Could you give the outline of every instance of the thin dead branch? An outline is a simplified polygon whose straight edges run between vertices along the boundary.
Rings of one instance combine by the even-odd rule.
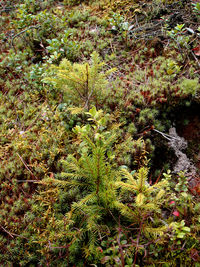
[[[11,45],[14,49],[15,51],[14,43],[14,39],[27,31],[31,29],[36,29],[40,28],[40,25],[33,25],[31,26],[30,26],[22,31],[14,35],[11,40]]]
[[[26,169],[30,172],[33,177],[35,177],[36,180],[38,180],[38,179],[29,168],[23,159],[19,154],[18,152],[17,154],[18,156],[24,165]]]

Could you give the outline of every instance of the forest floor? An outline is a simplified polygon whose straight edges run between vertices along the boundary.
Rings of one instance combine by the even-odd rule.
[[[156,0],[146,1],[121,0],[92,1],[71,0],[55,1],[26,0],[20,1],[0,0],[0,181],[0,266],[188,266],[200,267],[200,111],[200,0],[166,1]]]

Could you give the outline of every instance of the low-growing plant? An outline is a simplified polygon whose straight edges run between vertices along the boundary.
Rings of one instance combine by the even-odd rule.
[[[102,102],[106,95],[106,89],[108,85],[108,80],[106,79],[115,69],[110,69],[104,73],[102,72],[104,63],[100,59],[99,55],[95,51],[91,56],[91,64],[86,63],[80,64],[74,63],[73,65],[68,59],[63,59],[59,66],[60,67],[53,66],[55,76],[56,74],[56,78],[48,78],[44,79],[44,82],[53,84],[57,89],[64,93],[64,97],[66,100],[70,100],[73,105],[77,105],[84,106],[87,110],[92,103],[98,104]]]
[[[177,110],[182,106],[183,116],[188,113],[185,120],[184,136],[191,126],[190,117],[196,116],[199,103],[198,50],[198,4],[194,3],[192,11],[187,1],[154,1],[145,5],[134,4],[129,1],[76,1],[34,0],[12,1],[4,0],[0,5],[1,25],[0,88],[0,207],[0,265],[5,266],[149,266],[198,266],[200,259],[199,233],[200,228],[199,182],[197,177],[188,178],[186,173],[164,172],[173,166],[173,157],[167,146],[169,135],[164,134],[177,121],[181,125]],[[151,35],[154,26],[159,37],[147,42],[140,40]],[[163,36],[168,28],[160,29],[167,17],[171,28],[168,35]],[[181,8],[181,17],[174,12],[174,7]],[[174,27],[173,18],[183,24]],[[198,161],[196,146],[194,151],[189,151],[190,155],[194,154]],[[104,58],[105,64],[102,60],[95,50]],[[186,19],[190,14],[190,24]],[[117,67],[116,71],[111,67]]]
[[[129,46],[130,44],[130,38],[129,34],[131,30],[132,30],[134,26],[132,25],[127,21],[125,19],[121,14],[117,13],[112,13],[112,17],[109,20],[111,28],[112,31],[117,32],[118,32],[119,36],[121,36],[122,40],[125,42],[126,46]]]
[[[192,3],[194,12],[198,15],[196,16],[200,16],[200,3],[198,2],[194,3]]]
[[[53,38],[55,39],[47,39],[48,46],[46,48],[50,56],[55,54],[56,53],[60,56],[56,58],[57,62],[59,58],[65,58],[65,57],[70,60],[73,61],[78,57],[79,49],[80,46],[78,42],[72,40],[73,35],[73,31],[72,31],[69,29],[64,31],[64,34],[61,39]]]
[[[148,171],[148,167],[142,167],[136,172],[130,173],[125,169],[121,169],[122,179],[126,179],[126,182],[116,182],[116,186],[120,188],[123,193],[128,192],[130,193],[129,199],[133,199],[133,203],[129,202],[131,204],[127,205],[122,203],[117,203],[118,208],[119,208],[121,213],[127,217],[134,225],[134,223],[138,224],[142,221],[144,224],[146,219],[147,221],[149,215],[155,213],[160,212],[160,208],[165,201],[164,196],[166,197],[166,189],[168,185],[168,181],[164,180],[154,185],[149,185],[147,179]],[[144,227],[144,231],[147,231],[148,227]],[[156,229],[152,229],[152,232],[157,230]]]
[[[177,25],[173,30],[169,31],[167,31],[167,33],[176,43],[179,49],[180,48],[187,48],[188,50],[189,46],[189,43],[191,39],[190,36],[186,35],[185,32],[184,24],[177,24]]]

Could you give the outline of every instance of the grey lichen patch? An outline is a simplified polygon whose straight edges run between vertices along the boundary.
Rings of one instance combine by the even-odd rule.
[[[171,136],[172,137],[167,140],[169,140],[168,144],[174,151],[178,159],[175,165],[173,170],[175,173],[179,173],[180,171],[184,171],[186,176],[189,178],[195,176],[197,172],[197,170],[193,163],[191,161],[183,151],[184,150],[186,149],[188,145],[186,140],[182,137],[178,136],[177,132],[175,127],[169,129],[169,136]]]

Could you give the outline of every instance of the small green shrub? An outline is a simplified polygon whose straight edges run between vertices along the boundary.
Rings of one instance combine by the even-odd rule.
[[[70,100],[73,105],[84,106],[87,110],[93,102],[94,103],[98,104],[102,102],[105,97],[106,93],[106,89],[108,85],[108,80],[106,79],[110,73],[114,72],[114,68],[109,70],[104,73],[102,71],[104,63],[100,59],[97,53],[95,51],[91,56],[91,64],[86,63],[80,64],[75,63],[73,64],[66,59],[62,60],[58,68],[55,66],[53,67],[56,78],[46,78],[43,80],[47,83],[52,83],[57,89],[64,93],[64,98],[68,101]]]

